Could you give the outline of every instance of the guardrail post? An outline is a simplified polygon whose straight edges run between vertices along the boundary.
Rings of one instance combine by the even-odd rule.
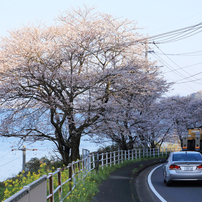
[[[126,154],[127,156],[126,150],[124,150],[125,154],[124,162],[126,159]]]
[[[112,152],[110,152],[110,166],[111,168],[112,160]]]
[[[49,195],[51,195],[49,199],[49,202],[54,202],[54,193],[53,192],[54,188],[53,177],[52,173],[49,173]]]
[[[135,149],[135,159],[137,159],[137,149]]]
[[[102,168],[103,170],[104,162],[104,154],[102,152],[102,160],[101,158],[102,164]]]
[[[56,169],[58,170],[58,186],[60,186],[60,187],[58,191],[59,195],[59,199],[62,200],[62,193],[61,180],[61,169],[60,168]]]
[[[123,163],[123,150],[121,150],[121,163]]]
[[[69,191],[72,191],[72,166],[73,165],[69,164],[69,177],[70,181],[69,186]],[[83,168],[84,166],[84,160],[83,162]]]
[[[128,160],[130,160],[130,150],[128,150]]]
[[[118,150],[118,164],[120,164],[120,150]]]
[[[108,152],[106,152],[106,158],[105,162],[107,163],[105,163],[107,167],[108,165]]]
[[[95,154],[93,152],[93,157],[92,155],[93,161],[93,171],[95,168]]]
[[[134,160],[134,156],[133,155],[134,155],[133,151],[135,150],[132,149],[132,160]]]
[[[91,171],[91,165],[92,161],[91,156],[90,154],[88,157],[88,169],[90,173]]]
[[[153,157],[155,157],[155,151],[153,147]]]
[[[72,173],[73,187],[74,187],[76,183],[75,172],[75,162],[73,162],[72,165]],[[88,158],[88,157],[87,156],[87,158]]]
[[[116,165],[116,151],[114,151],[114,165]]]
[[[139,147],[139,160],[141,157],[141,149]]]

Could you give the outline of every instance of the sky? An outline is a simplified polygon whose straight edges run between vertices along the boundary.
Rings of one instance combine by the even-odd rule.
[[[73,8],[83,7],[84,4],[90,7],[95,6],[97,12],[103,12],[111,15],[115,17],[119,17],[123,19],[128,19],[137,22],[138,32],[146,36],[153,36],[191,26],[196,25],[202,22],[202,0],[171,0],[167,1],[159,0],[108,0],[56,0],[17,0],[0,0],[0,37],[8,36],[8,30],[16,29],[31,22],[41,21],[49,24],[53,24],[55,19],[60,13]],[[169,96],[176,95],[185,96],[202,90],[202,81],[200,80],[202,77],[202,32],[202,28],[198,30],[199,34],[194,32],[192,36],[182,40],[178,40],[175,42],[170,42],[157,44],[158,40],[154,41],[155,45],[150,43],[148,49],[150,52],[148,55],[148,59],[157,61],[157,65],[165,79],[169,82],[174,82],[174,84],[167,95]]]

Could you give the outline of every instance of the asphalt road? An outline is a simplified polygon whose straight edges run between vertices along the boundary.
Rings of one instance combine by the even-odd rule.
[[[137,192],[136,185],[137,176],[138,172],[135,174],[132,173],[133,169],[137,169],[140,171],[142,167],[142,169],[157,163],[164,159],[164,158],[160,159],[152,159],[143,161],[139,161],[132,164],[127,165],[119,169],[112,172],[107,180],[103,181],[99,187],[99,191],[94,197],[91,202],[140,202]],[[151,202],[150,197],[150,195],[143,195],[147,196],[145,200],[142,202]],[[145,180],[141,180],[141,182],[145,182]],[[155,202],[157,201],[152,201]]]
[[[151,196],[153,197],[154,201],[175,202],[182,202],[180,201],[187,202],[201,202],[202,200],[202,185],[197,182],[174,182],[171,187],[167,187],[165,183],[163,181],[163,175],[162,166],[161,166],[155,170],[151,176],[151,181],[154,188],[157,192],[164,200],[160,200],[152,193],[151,188],[149,191]],[[144,171],[146,172],[144,173],[146,178],[153,168],[157,167],[155,166],[152,167]],[[147,189],[148,183],[145,183],[145,190]],[[146,200],[140,200],[143,202]]]

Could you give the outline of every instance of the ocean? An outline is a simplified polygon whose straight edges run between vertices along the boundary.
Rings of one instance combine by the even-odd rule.
[[[49,141],[39,141],[34,143],[26,142],[28,143],[23,143],[23,145],[19,145],[19,140],[20,139],[11,137],[9,138],[1,137],[0,140],[0,182],[4,181],[8,178],[15,176],[22,170],[23,154],[23,153],[20,149],[25,145],[27,150],[26,151],[26,162],[27,162],[32,158],[36,157],[39,158],[46,157],[50,159],[51,156],[54,156],[54,151],[52,150],[56,149],[55,144]],[[80,155],[82,151],[82,149],[87,149],[91,152],[97,151],[99,147],[104,145],[99,144],[99,145],[88,141],[82,140],[81,139],[80,150]],[[38,149],[34,152],[33,149]]]

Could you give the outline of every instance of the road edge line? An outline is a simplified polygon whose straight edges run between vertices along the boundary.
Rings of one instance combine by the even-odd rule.
[[[151,181],[151,177],[154,171],[161,166],[163,165],[160,165],[156,167],[149,173],[148,178],[148,184],[150,188],[152,191],[161,202],[167,202],[156,190],[153,185]]]

